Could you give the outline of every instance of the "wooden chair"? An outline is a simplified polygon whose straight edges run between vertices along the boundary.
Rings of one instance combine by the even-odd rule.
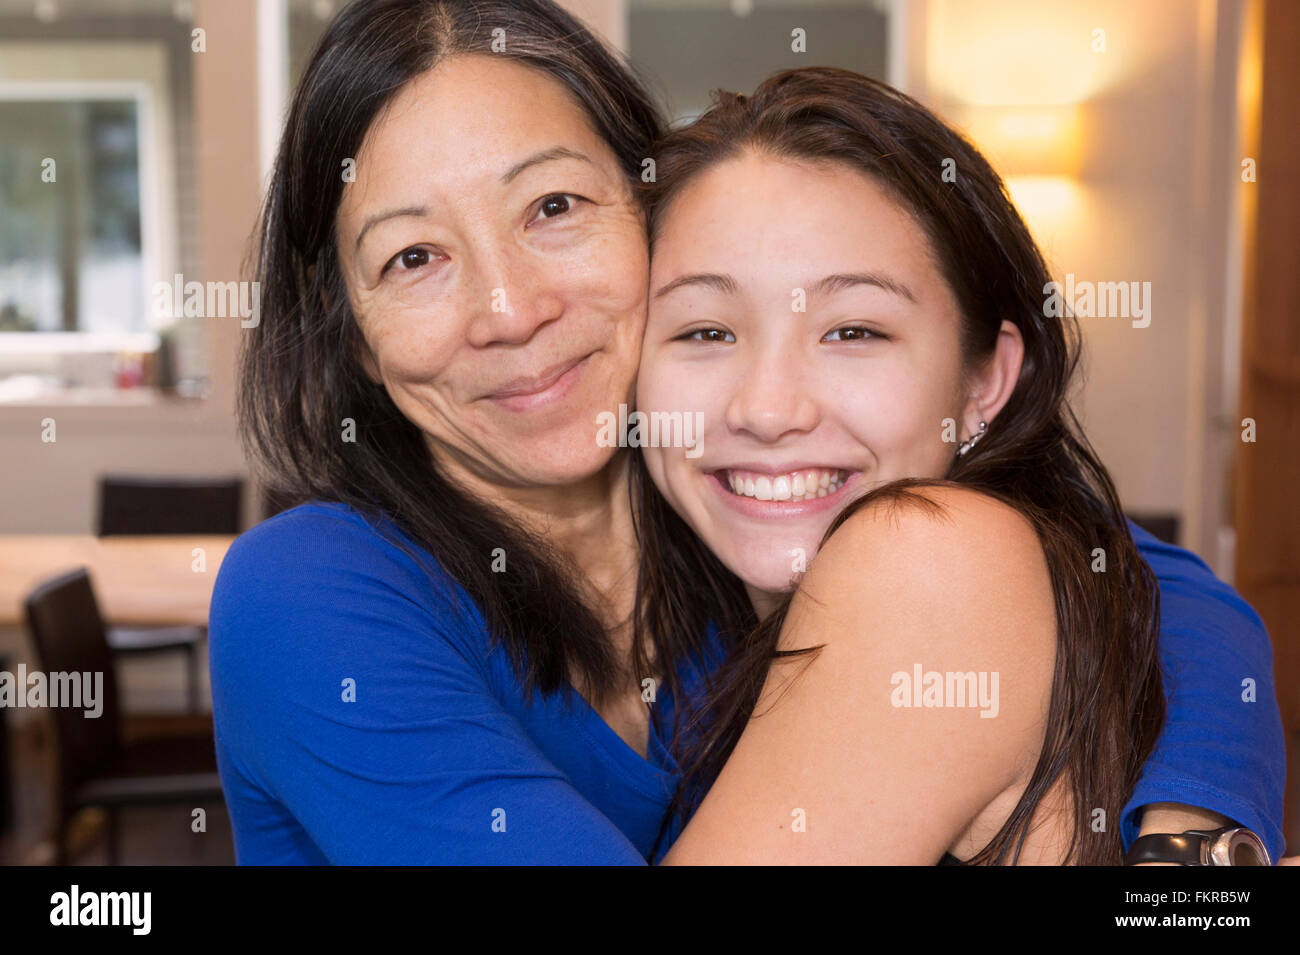
[[[100,536],[131,535],[210,534],[233,535],[240,533],[243,480],[239,478],[218,479],[166,478],[131,476],[104,476],[100,482],[98,530]],[[190,712],[199,711],[199,647],[207,635],[204,627],[140,627],[112,626],[107,631],[108,645],[119,655],[143,655],[179,651],[185,653],[189,704]]]
[[[240,533],[243,478],[203,479],[167,477],[117,476],[108,475],[100,479],[99,518],[98,536],[187,534],[232,535]]]
[[[193,719],[174,719],[175,731],[135,740],[125,740],[112,655],[87,570],[79,568],[40,583],[25,600],[25,615],[39,664],[44,674],[103,674],[101,712],[98,717],[87,717],[84,708],[51,707],[57,756],[56,840],[57,864],[67,864],[67,828],[74,815],[87,807],[107,810],[109,865],[118,864],[120,857],[119,812],[123,807],[170,804],[192,805],[222,799],[211,721],[195,731]]]

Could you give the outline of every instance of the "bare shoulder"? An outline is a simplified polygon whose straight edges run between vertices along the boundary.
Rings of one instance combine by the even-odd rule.
[[[925,485],[886,490],[852,512],[830,537],[808,569],[795,600],[803,617],[812,614],[828,625],[816,627],[823,633],[862,633],[872,640],[904,641],[958,658],[968,652],[995,664],[1023,661],[1041,674],[1050,670],[1056,647],[1056,617],[1054,593],[1042,545],[1032,523],[1015,508],[979,491],[946,485]]]
[[[921,485],[886,489],[855,509],[834,532],[813,563],[824,573],[847,572],[864,564],[892,568],[891,577],[941,572],[947,580],[965,574],[1047,572],[1042,546],[1030,521],[1013,507],[977,490],[946,485]]]

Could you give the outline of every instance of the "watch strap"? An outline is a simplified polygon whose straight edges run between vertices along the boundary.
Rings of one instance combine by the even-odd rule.
[[[1250,829],[1239,826],[1227,826],[1212,830],[1191,830],[1178,834],[1154,834],[1137,838],[1125,857],[1125,864],[1131,865],[1147,862],[1158,862],[1197,866],[1256,865],[1268,866],[1272,864],[1269,852],[1261,839]]]
[[[1125,865],[1153,862],[1164,863],[1175,863],[1187,866],[1199,866],[1207,864],[1205,849],[1209,833],[1194,830],[1176,834],[1160,833],[1142,836],[1135,840],[1125,858]]]

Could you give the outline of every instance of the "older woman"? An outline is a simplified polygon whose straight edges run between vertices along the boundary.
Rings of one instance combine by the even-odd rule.
[[[218,752],[240,863],[563,862],[644,863],[679,779],[672,715],[693,708],[701,679],[720,664],[719,631],[742,626],[745,608],[708,606],[714,582],[700,579],[686,629],[656,611],[637,619],[639,514],[629,492],[629,452],[596,440],[598,417],[631,401],[647,303],[648,259],[643,216],[633,194],[662,122],[629,71],[569,15],[543,0],[377,0],[348,6],[330,27],[297,89],[263,217],[259,262],[264,319],[246,340],[241,369],[241,419],[250,453],[272,484],[310,501],[245,533],[224,560],[211,609],[211,659]],[[1255,677],[1261,700],[1272,700],[1268,642],[1252,612],[1191,558],[1138,539],[1164,586],[1187,590],[1160,634],[1171,711],[1143,793],[1161,812],[1128,807],[1124,824],[1147,831],[1232,818],[1280,842],[1280,786],[1264,773],[1280,744],[1276,710],[1202,709],[1197,689],[1227,671]],[[1203,752],[1222,746],[1235,757],[1207,779]]]

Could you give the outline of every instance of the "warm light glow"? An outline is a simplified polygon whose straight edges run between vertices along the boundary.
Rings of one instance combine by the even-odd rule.
[[[1035,239],[1048,253],[1055,244],[1055,237],[1071,230],[1078,222],[1083,210],[1083,190],[1073,179],[1057,176],[1010,176],[1004,180],[1014,203]]]
[[[966,106],[955,111],[954,117],[999,172],[1004,175],[1065,176],[1077,175],[1082,161],[1083,127],[1082,108],[1075,106],[1034,106],[1018,107]]]
[[[1257,141],[1258,122],[1261,109],[1262,87],[1262,12],[1259,3],[1250,3],[1246,8],[1238,69],[1237,100],[1245,139]]]
[[[1118,29],[1096,34],[1115,22],[1100,16],[1089,4],[1044,3],[1040,0],[1003,0],[993,5],[962,0],[932,0],[927,7],[927,65],[936,93],[942,98],[970,104],[1066,104],[1082,102],[1138,73],[1148,52]]]
[[[1014,111],[1000,117],[997,124],[998,132],[1007,138],[1021,140],[1029,139],[1038,140],[1051,140],[1059,138],[1064,126],[1062,118],[1051,113],[1040,112],[1032,114],[1020,111]]]

